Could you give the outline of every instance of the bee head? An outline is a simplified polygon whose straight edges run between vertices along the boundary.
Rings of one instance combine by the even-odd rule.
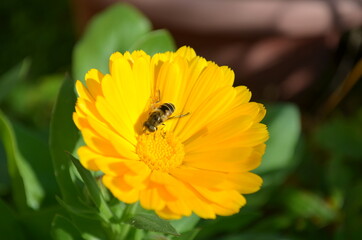
[[[145,130],[151,132],[155,132],[157,130],[157,126],[156,128],[155,126],[150,124],[147,122],[145,122],[144,125],[144,132]]]

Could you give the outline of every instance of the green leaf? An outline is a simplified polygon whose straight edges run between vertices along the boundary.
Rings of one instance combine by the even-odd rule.
[[[195,239],[200,230],[201,229],[194,229],[183,233],[179,236],[174,237],[173,239],[176,240],[191,240]]]
[[[68,77],[66,77],[58,95],[56,103],[54,107],[50,127],[50,150],[54,168],[56,179],[60,188],[63,198],[68,204],[75,206],[79,203],[76,197],[79,194],[78,190],[75,186],[71,174],[71,162],[65,152],[72,152],[78,140],[79,134],[72,120],[72,115],[75,107],[76,97],[74,91],[74,82]]]
[[[317,143],[334,155],[344,156],[356,159],[358,162],[362,157],[362,153],[361,149],[362,141],[362,124],[361,126],[362,118],[362,107],[356,114],[349,117],[342,116],[338,116],[334,117],[325,123],[316,130],[315,134],[315,138]]]
[[[339,189],[344,192],[348,191],[350,184],[356,182],[353,180],[355,176],[353,165],[347,163],[347,159],[343,156],[336,154],[337,155],[332,155],[330,159],[326,164],[324,172],[326,172],[324,174],[326,177],[326,182],[332,190],[333,189]]]
[[[29,59],[26,59],[11,69],[3,75],[0,78],[0,102],[3,101],[13,88],[19,85],[25,78],[28,72],[30,67],[30,63]]]
[[[289,237],[283,236],[279,234],[275,233],[243,233],[245,234],[240,234],[224,237],[218,239],[221,240],[262,240],[295,240],[296,238]]]
[[[169,51],[174,51],[176,46],[172,37],[168,31],[161,29],[162,30],[158,30],[150,32],[143,36],[134,43],[129,49],[129,51],[138,50],[142,50],[146,52],[148,54],[152,56],[156,53],[159,53]]]
[[[270,171],[281,170],[285,169],[293,165],[292,159],[301,133],[301,127],[299,110],[295,105],[289,104],[279,104],[267,107],[267,114],[264,121],[268,127],[270,137],[266,144],[267,144],[266,152],[263,157],[263,161],[260,167],[255,170],[256,173],[261,174],[266,173]]]
[[[19,214],[18,219],[21,224],[26,232],[26,239],[50,239],[51,235],[50,234],[51,223],[53,219],[56,214],[64,213],[64,210],[58,205],[54,205],[56,206],[47,207],[34,211],[30,211]]]
[[[82,238],[79,232],[76,228],[69,220],[62,216],[58,215],[56,215],[52,223],[52,228],[51,230],[52,238],[56,240],[75,240],[82,239]]]
[[[24,234],[20,225],[16,219],[15,215],[8,205],[0,199],[0,213],[1,211],[0,218],[0,227],[1,239],[8,240],[21,240],[26,239]]]
[[[354,183],[350,188],[346,196],[346,199],[344,209],[342,228],[341,239],[359,239],[362,233],[362,218],[361,214],[362,204],[361,197],[362,199],[362,181],[359,179],[358,183]]]
[[[108,222],[113,218],[115,217],[111,211],[102,194],[94,178],[89,171],[88,171],[80,164],[79,160],[75,158],[70,154],[69,153],[69,157],[75,166],[89,192],[91,198],[95,205],[99,211],[101,217],[107,222]]]
[[[13,114],[20,117],[28,122],[30,122],[38,128],[43,129],[47,131],[49,127],[49,121],[51,114],[51,110],[54,104],[56,99],[57,93],[62,83],[64,78],[64,74],[55,74],[51,75],[47,75],[37,79],[36,81],[29,81],[19,84],[9,96],[6,100],[6,104]]]
[[[304,142],[302,137],[301,139],[301,131],[300,116],[298,108],[295,105],[283,103],[285,104],[279,104],[267,106],[267,115],[264,121],[268,128],[270,137],[266,144],[266,151],[261,164],[258,168],[252,171],[258,174],[263,178],[263,185],[261,190],[251,195],[246,196],[249,206],[256,207],[260,207],[266,203],[271,195],[280,185],[284,181],[288,175],[297,165],[302,158],[302,154],[304,150]]]
[[[0,197],[4,196],[9,195],[11,187],[11,183],[10,178],[8,171],[7,161],[6,156],[6,152],[1,142],[0,144]]]
[[[299,216],[305,218],[311,218],[315,219],[315,221],[321,228],[336,218],[337,212],[329,205],[327,201],[323,200],[321,197],[314,193],[291,188],[287,189],[281,196],[281,200],[286,206],[294,215]]]
[[[56,182],[53,170],[48,143],[47,144],[47,139],[41,136],[36,132],[26,128],[18,123],[14,122],[13,125],[18,145],[19,150],[24,157],[30,165],[44,192],[44,199],[42,199],[42,206],[47,205],[53,205],[55,202],[54,196],[60,193]]]
[[[130,49],[131,46],[143,35],[150,31],[151,25],[148,19],[144,17],[141,13],[130,5],[118,3],[113,5],[92,19],[82,39],[76,44],[73,55],[73,72],[75,79],[83,80],[85,74],[92,68],[98,69],[104,73],[108,72],[108,64],[110,55],[114,52],[117,51],[123,52]]]
[[[294,227],[295,221],[295,217],[283,212],[279,212],[275,214],[270,214],[257,221],[256,221],[252,224],[247,229],[248,232],[257,233],[275,231],[279,232],[284,230],[291,229]]]
[[[223,217],[219,217],[214,220],[210,221],[202,222],[205,223],[201,225],[201,230],[198,235],[198,239],[203,239],[207,240],[209,239],[213,239],[213,236],[219,235],[227,233],[235,232],[246,227],[251,225],[259,219],[262,215],[260,210],[249,209],[250,202],[246,206],[241,209],[239,213],[231,216]]]
[[[9,174],[11,178],[12,182],[12,191],[14,196],[15,202],[19,210],[22,211],[30,208],[34,209],[38,209],[45,195],[44,190],[41,185],[32,167],[22,154],[19,148],[14,130],[11,124],[7,118],[0,112],[0,136],[3,143],[6,152],[8,163]]]
[[[68,204],[58,197],[56,197],[57,200],[60,205],[70,213],[71,213],[80,217],[90,219],[96,220],[100,220],[98,211],[96,211],[96,209],[84,206],[81,209],[79,206],[75,207]]]
[[[132,228],[132,226],[129,232],[125,238],[124,238],[122,239],[128,240],[128,239],[133,240],[150,240],[152,239],[157,240],[155,239],[163,240],[163,238],[160,239],[160,238],[155,237],[150,234],[149,233],[151,232],[146,233],[146,232],[140,229]],[[120,240],[123,238],[119,238],[119,240]],[[128,223],[127,225],[129,226]]]
[[[184,217],[178,220],[174,220],[170,221],[171,225],[175,228],[177,232],[182,233],[192,230],[196,226],[200,219],[197,215],[193,214],[192,215],[188,217]]]
[[[121,219],[123,215],[127,205],[123,202],[120,201],[112,195],[110,195],[109,198],[109,200],[107,200],[107,204],[108,204],[112,212],[115,216],[116,219]],[[103,184],[102,188],[105,190],[102,192],[105,192],[109,194],[108,189],[107,190]]]
[[[178,233],[172,226],[168,221],[164,220],[153,214],[139,213],[141,214],[137,214],[132,217],[128,219],[127,223],[128,223],[137,228],[149,231],[158,232],[173,235],[179,235]]]
[[[77,186],[78,182],[73,171],[73,166],[66,152],[72,152],[78,143],[79,133],[74,124],[72,119],[72,115],[75,107],[76,97],[74,91],[74,82],[67,76],[59,92],[52,116],[50,127],[50,147],[56,179],[58,183],[64,202],[76,209],[77,208],[82,209],[84,206],[80,200],[82,196],[82,193]],[[84,218],[71,214],[71,219],[73,223],[80,231],[84,239],[105,239],[105,233],[101,227],[101,222]]]

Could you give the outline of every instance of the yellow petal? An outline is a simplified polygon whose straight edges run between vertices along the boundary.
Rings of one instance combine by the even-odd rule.
[[[177,214],[171,210],[166,206],[165,208],[164,206],[164,208],[160,210],[156,210],[157,215],[161,217],[161,218],[173,220],[179,219],[183,216],[179,214]]]
[[[75,112],[74,112],[72,116],[74,122],[78,129],[89,128],[90,128],[90,126],[87,119],[83,117],[79,117],[81,116]]]
[[[76,89],[78,96],[88,101],[92,101],[94,100],[93,96],[89,93],[88,89],[78,80],[76,82]]]
[[[183,79],[183,74],[180,68],[179,64],[178,64],[174,62],[168,63],[168,62],[164,64],[163,64],[159,72],[156,84],[156,88],[155,91],[160,91],[160,102],[163,103],[171,103],[175,104],[176,101],[177,103],[178,96],[180,93],[181,80]]]
[[[180,47],[176,52],[175,55],[180,56],[184,58],[185,58],[190,61],[191,60],[195,57],[196,57],[196,53],[195,52],[192,48],[186,46],[182,46],[184,47]]]
[[[88,87],[88,82],[89,80],[93,80],[99,84],[100,84],[104,76],[99,70],[95,69],[92,69],[90,70],[86,73],[85,78],[87,85]],[[94,94],[93,96],[95,96]]]
[[[122,99],[122,103],[127,103],[123,105],[124,110],[127,111],[129,117],[132,123],[136,123],[139,116],[144,109],[139,109],[138,98],[138,91],[136,87],[136,81],[134,77],[134,74],[131,67],[129,61],[121,55],[115,54],[111,56],[111,60],[112,64],[111,63],[110,71],[113,81],[110,82],[110,87],[115,88],[115,92],[119,94],[119,98]],[[106,95],[105,91],[103,95]],[[106,94],[110,97],[111,95]]]
[[[267,141],[269,137],[266,125],[258,123],[258,124],[253,125],[252,127],[245,131],[240,135],[238,139],[239,143],[246,147],[251,146],[255,146],[263,143]]]
[[[119,175],[123,175],[127,173],[132,173],[137,172],[133,169],[137,168],[137,171],[142,172],[141,176],[147,174],[145,168],[147,168],[143,162],[136,160],[129,159],[118,157],[106,156],[101,153],[95,151],[91,148],[87,146],[83,146],[79,148],[78,153],[81,163],[87,168],[91,170],[95,169],[100,170],[105,173],[116,176]]]
[[[135,104],[131,102],[127,103],[127,101],[122,97],[123,93],[118,91],[115,86],[114,79],[110,75],[106,75],[103,80],[102,86],[105,97],[98,97],[96,104],[97,109],[100,113],[106,119],[105,121],[109,122],[112,127],[122,136],[130,141],[135,144],[136,142],[134,129],[137,122],[137,118],[132,118],[129,109]]]
[[[160,189],[160,187],[156,186],[148,185],[148,187],[140,192],[140,203],[143,208],[147,209],[151,209],[158,210],[163,209],[165,205],[165,201],[161,198],[159,193]]]
[[[224,73],[224,80],[226,85],[231,86],[233,85],[235,77],[234,71],[229,68],[230,67],[225,66],[221,66],[220,68]]]
[[[140,161],[135,162],[127,161],[123,161],[123,162],[126,166],[133,173],[126,174],[124,177],[125,182],[131,186],[138,189],[145,189],[147,186],[147,180],[151,174],[151,170],[144,163]],[[118,166],[113,168],[118,175]]]
[[[76,107],[76,112],[79,117],[84,118],[87,120],[89,118],[97,119],[98,121],[103,122],[105,121],[103,117],[98,111],[94,103],[95,102],[90,102],[84,99],[78,97]],[[81,126],[82,128],[85,126]]]
[[[237,191],[233,190],[227,190],[219,191],[211,190],[207,188],[198,186],[195,186],[195,189],[204,197],[209,201],[214,203],[217,205],[222,205],[226,209],[231,209],[234,213],[238,211],[246,202],[245,198],[242,196]],[[222,213],[224,212],[218,212],[219,215],[226,215]],[[218,210],[223,210],[219,208]]]
[[[136,151],[135,145],[128,140],[130,139],[126,139],[115,132],[106,125],[103,124],[91,118],[88,118],[90,126],[94,129],[95,133],[96,132],[104,139],[105,139],[111,142],[109,144],[113,146],[118,155],[128,159],[138,159],[138,155],[135,153]]]
[[[177,124],[174,131],[176,135],[178,135],[181,140],[185,141],[193,135],[203,128],[207,126],[208,123],[212,121],[221,114],[223,114],[229,108],[232,101],[234,97],[234,92],[232,88],[224,87],[226,88],[219,89],[212,97],[206,98],[204,102],[198,104],[197,108],[195,108],[193,112],[191,112],[189,116],[180,119]]]
[[[243,173],[229,173],[227,177],[227,178],[230,182],[232,184],[232,188],[237,190],[238,192],[242,194],[246,194],[253,193],[259,190],[261,186],[263,181],[262,180],[259,176],[253,173],[249,172],[245,172]]]
[[[83,129],[82,131],[82,135],[86,145],[94,151],[98,153],[107,153],[108,156],[118,156],[118,152],[117,151],[111,143],[110,145],[108,139],[106,139],[98,135],[89,129]]]
[[[210,151],[201,153],[189,154],[185,155],[184,164],[186,166],[207,170],[223,172],[243,172],[251,167],[255,166],[254,161],[250,161],[250,156],[253,150],[252,148],[236,148],[232,149],[228,149],[225,151]],[[256,163],[259,164],[259,162]]]
[[[101,86],[101,82],[104,76],[99,70],[95,69],[90,69],[92,70],[88,71],[85,77],[87,86],[89,90],[89,91],[95,100],[98,96],[102,96],[103,95]]]
[[[266,110],[263,104],[258,104],[259,108],[259,110],[258,114],[255,119],[256,122],[260,122],[265,116],[266,114]]]
[[[188,153],[199,152],[213,150],[225,150],[235,148],[235,143],[239,147],[243,148],[244,146],[239,144],[239,142],[234,139],[241,135],[253,125],[253,121],[251,120],[249,116],[236,116],[235,118],[227,119],[223,122],[219,124],[214,127],[212,123],[207,125],[204,133],[198,135],[194,135],[193,137],[188,139],[185,143],[185,148]]]
[[[181,195],[177,200],[173,201],[170,201],[166,202],[166,205],[168,209],[174,213],[180,216],[189,216],[192,214],[192,210],[191,209],[186,203],[183,199]]]
[[[97,171],[101,170],[100,169],[98,165],[96,163],[96,159],[99,158],[99,155],[97,154],[88,147],[87,146],[83,146],[79,148],[77,152],[80,159],[81,164],[86,168],[90,170]]]
[[[144,111],[148,104],[151,97],[151,93],[153,88],[153,69],[151,69],[150,63],[150,59],[146,57],[139,57],[134,60],[134,62],[132,68],[134,75],[135,84],[137,91],[137,102],[138,106],[137,106],[140,112]]]
[[[165,207],[164,212],[161,216],[167,216],[164,214],[168,213],[172,219],[177,219],[179,215],[182,212],[188,215],[190,210],[194,212],[201,217],[206,218],[210,218],[212,219],[216,217],[215,213],[212,209],[203,199],[199,197],[198,193],[187,183],[189,182],[184,182],[168,174],[158,174],[153,176],[153,180],[158,182],[162,182],[167,190],[171,195],[175,197],[171,201],[167,201],[167,203],[178,201],[183,201],[185,205],[182,203],[176,203],[169,206]],[[178,204],[182,204],[183,207],[177,211],[172,210]]]
[[[249,102],[251,98],[251,93],[247,87],[245,86],[239,86],[235,87],[236,94],[235,103],[234,101],[235,106],[239,106],[237,105],[242,104]]]
[[[196,83],[201,73],[207,66],[207,62],[204,58],[196,57],[189,63],[189,66],[185,66],[183,62],[183,71],[185,71],[184,76],[179,86],[179,90],[176,92],[179,92],[178,97],[175,102],[171,102],[175,105],[175,111],[173,116],[177,116],[185,114],[190,113],[190,106],[186,103],[189,98],[192,91],[193,87]],[[184,121],[186,118],[175,118],[167,122],[167,125],[170,125],[169,129],[171,130],[175,128],[179,121]]]
[[[185,166],[182,166],[178,168],[170,171],[170,175],[171,175],[178,180],[182,182],[187,183],[194,185],[198,185],[207,187],[211,187],[218,188],[218,186],[222,184],[222,183],[227,180],[225,178],[226,174],[221,172],[212,171],[200,169],[193,168]]]
[[[122,176],[114,177],[110,175],[105,175],[101,178],[103,183],[112,193],[112,194],[120,200],[124,202],[129,204],[137,202],[139,199],[139,190],[135,188],[133,188],[127,184],[125,182]]]

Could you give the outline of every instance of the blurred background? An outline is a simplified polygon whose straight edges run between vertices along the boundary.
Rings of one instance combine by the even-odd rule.
[[[279,145],[279,151],[270,152],[263,158],[267,167],[269,161],[275,163],[264,176],[265,186],[261,191],[248,199],[250,204],[237,215],[199,223],[201,230],[197,239],[358,239],[362,234],[362,99],[361,95],[362,53],[362,0],[201,0],[197,1],[185,0],[125,0],[148,18],[155,29],[167,29],[173,37],[177,47],[188,45],[194,48],[198,54],[221,65],[229,65],[236,73],[235,85],[246,85],[252,90],[254,100],[271,106],[265,121],[277,123],[269,127],[272,134],[286,134],[284,140],[274,141],[271,137],[270,144]],[[115,2],[115,0],[31,0],[3,0],[0,4],[0,24],[1,28],[0,49],[0,109],[16,125],[18,130],[33,134],[44,143],[48,142],[50,117],[57,93],[66,73],[72,74],[72,54],[74,46],[82,36],[91,18]],[[11,182],[7,169],[5,150],[0,148],[0,197],[11,206],[13,200],[11,196]],[[289,134],[283,132],[291,124]],[[263,174],[263,164],[259,172]]]

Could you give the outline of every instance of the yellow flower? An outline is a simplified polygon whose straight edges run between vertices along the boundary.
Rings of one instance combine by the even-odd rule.
[[[196,55],[192,48],[183,47],[175,52],[160,53],[151,57],[141,50],[123,54],[117,52],[111,55],[109,66],[110,74],[103,74],[94,68],[85,75],[86,87],[78,80],[75,86],[79,95],[73,117],[76,126],[80,129],[86,144],[78,150],[80,161],[87,169],[104,172],[103,183],[118,199],[126,203],[134,203],[139,201],[143,208],[153,210],[161,217],[167,219],[176,219],[189,215],[193,212],[203,218],[214,218],[218,215],[231,215],[237,212],[246,202],[243,194],[253,193],[259,189],[263,179],[249,171],[258,167],[265,150],[265,142],[268,138],[268,133],[265,125],[260,123],[265,114],[265,108],[260,103],[250,102],[251,93],[245,86],[233,87],[234,73],[227,67],[219,66]],[[175,110],[172,115],[161,124],[154,126],[158,129],[153,132],[147,129],[144,125],[152,112],[165,113],[159,109],[164,103],[173,103]]]

